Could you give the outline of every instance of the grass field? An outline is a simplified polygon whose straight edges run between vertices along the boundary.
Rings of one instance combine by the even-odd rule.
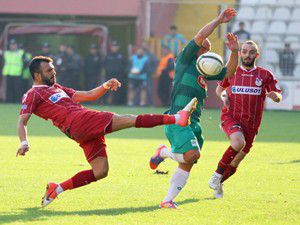
[[[218,127],[219,119],[219,112],[205,110],[202,119],[206,140],[202,153],[202,158],[191,173],[188,184],[176,200],[180,206],[180,210],[159,209],[158,205],[165,194],[169,185],[169,181],[176,166],[174,162],[170,161],[164,162],[159,169],[170,172],[166,175],[156,175],[148,167],[148,161],[155,147],[162,143],[167,143],[162,127],[151,129],[131,129],[106,136],[110,166],[109,176],[103,180],[75,190],[63,193],[60,198],[44,209],[40,209],[40,201],[48,181],[60,182],[72,176],[79,171],[90,168],[77,144],[62,134],[48,122],[33,116],[28,127],[31,150],[25,157],[16,158],[15,153],[18,147],[19,143],[16,133],[16,123],[19,106],[0,104],[0,163],[1,167],[0,180],[0,224],[74,224],[188,224],[299,224],[300,218],[300,112],[265,112],[263,123],[260,133],[251,152],[243,162],[235,175],[225,183],[225,197],[221,200],[214,200],[207,183],[221,155],[229,143]],[[145,108],[104,107],[100,110],[109,110],[120,113],[135,113],[162,112],[164,109]]]

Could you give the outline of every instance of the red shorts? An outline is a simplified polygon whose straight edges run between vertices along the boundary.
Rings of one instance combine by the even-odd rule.
[[[257,130],[250,129],[242,124],[241,122],[235,119],[228,113],[222,113],[221,116],[221,126],[223,130],[226,134],[228,138],[229,138],[232,133],[238,132],[242,132],[245,138],[246,145],[245,146],[242,151],[246,153],[248,153],[253,145],[253,142],[257,134]]]
[[[104,135],[111,132],[112,126],[112,118],[114,114],[109,112],[102,112],[93,110],[89,110],[78,116],[74,120],[69,130],[69,135],[83,148],[85,156],[88,162],[90,162],[98,157],[107,157],[105,140]]]

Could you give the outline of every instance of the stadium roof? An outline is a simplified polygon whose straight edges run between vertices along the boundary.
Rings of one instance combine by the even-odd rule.
[[[71,15],[94,16],[122,16],[137,17],[139,13],[141,5],[141,1],[139,0],[86,0],[51,0],[53,1],[45,0],[8,0],[0,0],[0,13],[25,14],[36,14],[59,15]]]

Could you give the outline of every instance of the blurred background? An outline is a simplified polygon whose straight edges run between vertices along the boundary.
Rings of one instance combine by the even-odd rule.
[[[235,20],[227,25],[223,25],[211,35],[212,51],[222,55],[226,61],[228,54],[225,45],[225,34],[229,31],[236,33],[241,42],[251,38],[258,43],[261,55],[258,64],[271,70],[277,78],[283,91],[284,101],[277,105],[267,100],[266,108],[271,109],[300,110],[300,0],[224,0],[220,1],[172,0],[72,0],[54,0],[50,1],[42,0],[0,0],[0,72],[0,101],[6,103],[20,103],[22,95],[31,87],[32,82],[28,67],[31,58],[38,55],[44,55],[53,58],[57,71],[57,79],[60,84],[79,90],[90,89],[113,77],[119,79],[123,84],[122,88],[117,93],[109,93],[102,99],[101,103],[112,105],[145,106],[169,106],[171,87],[174,72],[174,60],[177,54],[198,31],[204,25],[219,14],[221,10],[227,7],[234,7],[239,11]],[[211,108],[216,108],[220,106],[214,94],[216,82],[210,82],[206,107]]]

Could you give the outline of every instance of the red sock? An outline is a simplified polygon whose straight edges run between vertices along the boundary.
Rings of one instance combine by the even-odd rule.
[[[216,172],[220,174],[224,174],[225,171],[227,166],[228,166],[237,154],[238,152],[234,150],[230,145],[227,150],[226,150],[218,164],[218,166]]]
[[[67,190],[69,190],[83,186],[96,181],[96,179],[94,175],[92,170],[86,170],[78,173],[71,178],[61,183],[60,184],[60,185],[64,191]]]
[[[175,124],[175,117],[174,115],[158,114],[145,114],[143,115],[138,115],[136,119],[135,126],[137,128],[143,127],[144,128],[149,128],[154,127],[159,125],[168,124]]]
[[[221,182],[222,183],[226,180],[236,172],[237,168],[230,165],[226,168],[226,169],[223,175]]]

